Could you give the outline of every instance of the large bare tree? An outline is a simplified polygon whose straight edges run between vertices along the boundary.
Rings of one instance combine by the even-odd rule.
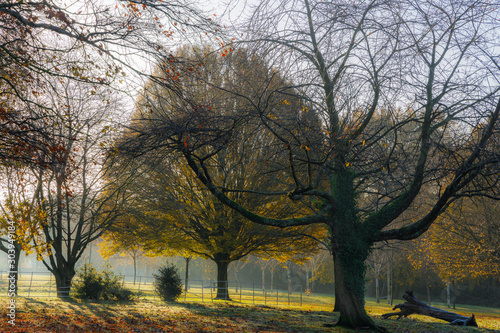
[[[167,115],[155,118],[154,125],[147,130],[137,125],[137,135],[121,149],[168,147],[182,153],[185,162],[203,183],[221,202],[254,222],[271,226],[285,227],[324,223],[330,230],[330,249],[334,257],[337,302],[340,318],[337,324],[348,327],[370,327],[381,330],[364,311],[364,290],[365,262],[375,242],[415,239],[423,234],[449,205],[460,197],[486,194],[496,196],[499,156],[488,144],[498,132],[500,63],[498,59],[497,31],[498,11],[488,1],[390,1],[385,0],[317,2],[309,0],[263,1],[255,9],[244,41],[223,46],[218,52],[220,59],[227,59],[218,88],[246,103],[215,105],[208,99],[202,104],[194,102],[190,94],[192,84],[183,84],[180,94],[186,102]],[[216,177],[217,166],[214,162],[232,146],[249,139],[267,162],[267,168],[259,171],[282,179],[282,190],[270,193],[249,183],[225,184]],[[231,194],[237,192],[259,196],[287,196],[294,202],[307,202],[316,210],[307,216],[273,217],[264,211],[253,211]],[[230,55],[240,43],[255,51],[253,57],[262,61],[254,66],[252,78],[236,84],[229,74],[233,65]],[[201,72],[203,61],[195,64],[172,58],[169,66],[181,72],[165,79],[186,82],[185,77],[197,78],[198,84],[216,85]],[[302,119],[307,112],[318,114],[322,122],[309,132]],[[245,133],[242,129],[250,123],[266,132]],[[280,70],[288,74],[285,80],[275,74]],[[416,209],[415,205],[425,205],[425,209]]]

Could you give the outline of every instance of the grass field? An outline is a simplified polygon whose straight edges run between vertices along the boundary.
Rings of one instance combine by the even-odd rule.
[[[0,299],[1,311],[0,332],[27,332],[31,333],[44,332],[185,332],[189,333],[244,332],[352,332],[358,331],[339,328],[327,328],[322,325],[333,323],[337,318],[337,314],[331,312],[331,298],[324,296],[316,296],[317,300],[316,304],[308,303],[300,307],[292,307],[240,304],[236,302],[222,302],[206,303],[182,302],[175,304],[164,304],[159,301],[147,299],[126,303],[103,302],[99,303],[82,302],[69,299],[61,300],[54,298],[16,298],[16,312],[15,327],[8,324],[7,307],[9,299],[5,298]],[[480,328],[462,328],[421,316],[413,316],[408,319],[380,319],[381,314],[391,311],[390,305],[378,304],[367,300],[367,310],[379,325],[386,327],[391,332],[425,333],[470,332],[500,332],[500,309],[494,309],[475,307],[459,307],[454,311],[467,315],[475,313]]]

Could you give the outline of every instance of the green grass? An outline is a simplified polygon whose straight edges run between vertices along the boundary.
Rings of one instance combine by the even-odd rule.
[[[338,319],[337,314],[332,313],[334,298],[330,295],[317,293],[309,295],[303,293],[295,292],[289,296],[286,291],[266,290],[265,295],[261,289],[243,289],[236,292],[234,288],[230,288],[231,301],[212,301],[215,291],[201,286],[192,286],[186,295],[182,295],[178,304],[172,305],[164,305],[154,296],[152,281],[137,281],[135,285],[129,282],[124,283],[126,287],[136,292],[140,289],[135,301],[128,303],[90,303],[71,300],[62,301],[53,297],[46,297],[50,288],[51,296],[55,296],[55,283],[53,279],[49,282],[46,276],[29,275],[24,274],[19,282],[21,296],[17,302],[18,326],[19,332],[32,332],[33,322],[39,325],[35,332],[88,332],[198,332],[358,332],[339,328],[326,328],[322,325],[334,323]],[[369,297],[366,301],[366,308],[377,324],[385,327],[392,332],[424,333],[471,332],[500,332],[500,309],[475,306],[457,305],[456,309],[448,309],[445,304],[434,303],[433,306],[468,316],[474,313],[480,328],[467,328],[451,326],[444,322],[429,317],[415,315],[397,320],[393,318],[385,320],[381,319],[382,313],[393,312],[392,307],[384,301],[377,303]],[[0,332],[15,332],[7,325],[6,306],[8,298],[0,298],[0,326]],[[0,294],[6,295],[6,284],[0,283]],[[405,301],[395,300],[394,305]],[[26,298],[29,289],[30,298]]]
[[[174,304],[164,304],[157,300],[147,299],[125,303],[102,302],[94,303],[71,300],[61,300],[54,298],[18,298],[16,306],[17,315],[15,329],[7,324],[6,309],[8,298],[0,298],[0,332],[176,332],[262,332],[298,332],[302,333],[323,332],[360,332],[360,330],[324,327],[324,324],[333,324],[338,318],[338,314],[332,312],[332,298],[324,295],[309,296],[316,299],[316,303],[311,302],[301,306],[277,306],[242,304],[235,302],[219,302],[209,303],[181,302]],[[446,323],[423,316],[413,316],[399,320],[391,319],[384,320],[380,318],[381,314],[392,311],[391,306],[383,303],[378,304],[369,299],[367,303],[367,310],[379,325],[386,327],[390,332],[423,333],[500,332],[500,309],[492,309],[481,307],[460,306],[454,311],[466,315],[475,312],[480,328],[450,326]]]

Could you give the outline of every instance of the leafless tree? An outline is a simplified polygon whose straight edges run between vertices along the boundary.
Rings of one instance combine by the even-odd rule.
[[[349,327],[369,327],[380,330],[364,310],[364,288],[365,262],[374,243],[393,239],[407,240],[419,237],[453,201],[464,196],[487,195],[497,197],[490,190],[497,189],[499,156],[488,144],[498,132],[500,63],[496,54],[498,10],[489,1],[359,1],[354,4],[350,1],[319,2],[307,0],[275,1],[258,4],[246,31],[246,39],[219,51],[220,57],[228,58],[228,49],[244,43],[262,61],[255,68],[256,75],[243,86],[234,86],[223,80],[218,88],[246,102],[239,105],[220,105],[214,110],[210,100],[201,105],[190,100],[189,85],[182,87],[186,102],[164,117],[158,117],[149,131],[138,126],[136,136],[121,148],[136,151],[140,144],[150,150],[157,146],[168,147],[182,154],[185,162],[199,179],[221,202],[254,222],[270,226],[285,227],[324,223],[330,230],[330,248],[334,258],[336,290],[340,314],[339,325]],[[255,147],[269,163],[263,172],[283,179],[281,191],[269,193],[246,183],[224,184],[215,176],[217,170],[213,163],[217,156],[258,134],[238,135],[250,122],[270,134],[255,141]],[[294,202],[308,202],[315,211],[309,215],[274,218],[262,211],[252,211],[236,198],[228,195],[237,192],[270,197],[287,196]],[[318,115],[322,122],[304,126],[304,115],[310,112]],[[201,75],[197,82],[214,85]],[[415,204],[426,205],[426,209],[415,210]],[[280,71],[288,74],[286,78],[277,78]],[[227,60],[227,71],[231,70],[231,61]]]
[[[89,244],[98,238],[121,213],[121,209],[129,194],[120,188],[107,186],[104,180],[109,176],[115,179],[128,178],[133,174],[117,170],[106,158],[104,147],[111,143],[113,136],[113,128],[109,118],[118,103],[109,96],[110,91],[105,89],[90,92],[87,86],[80,86],[70,81],[59,84],[59,94],[53,96],[50,123],[43,124],[51,129],[51,134],[46,143],[50,150],[37,152],[36,159],[39,163],[31,168],[32,177],[36,179],[36,186],[32,194],[34,201],[46,214],[46,220],[41,229],[44,236],[40,239],[34,239],[34,245],[49,244],[48,248],[40,257],[43,263],[54,276],[56,281],[58,296],[67,296],[75,273],[75,266]]]

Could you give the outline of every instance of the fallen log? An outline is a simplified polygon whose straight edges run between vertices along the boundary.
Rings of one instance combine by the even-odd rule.
[[[407,291],[403,297],[406,301],[405,303],[396,305],[393,310],[399,309],[399,312],[395,312],[383,314],[381,318],[385,319],[394,316],[398,316],[398,319],[414,314],[418,314],[428,316],[450,322],[450,325],[471,326],[478,327],[473,313],[470,318],[451,312],[427,305],[419,300],[414,296],[412,291]]]

